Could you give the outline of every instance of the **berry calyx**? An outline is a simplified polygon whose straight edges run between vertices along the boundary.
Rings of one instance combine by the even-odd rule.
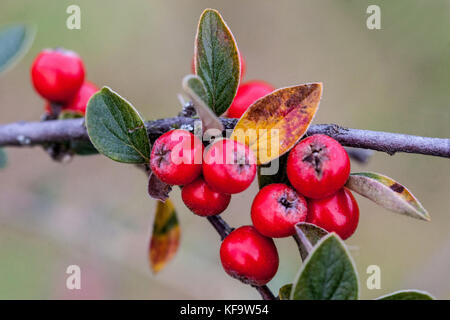
[[[185,130],[176,129],[168,132],[159,137],[155,142],[152,149],[150,160],[150,167],[153,173],[162,181],[171,185],[185,185],[195,180],[201,174],[202,164],[203,144],[198,138],[191,133]]]
[[[67,104],[63,105],[63,109],[78,112],[85,114],[88,101],[99,89],[92,82],[85,81],[80,88],[76,94]]]
[[[242,226],[229,234],[224,240],[221,245],[220,252],[220,256],[223,267],[227,274],[243,282],[256,286],[262,286],[269,282],[276,274],[279,264],[279,256],[273,240],[260,234],[253,226]]]
[[[203,166],[203,174],[206,181],[213,190],[223,193],[231,194],[240,193],[249,187],[254,179],[256,174],[256,159],[252,150],[245,145],[233,140],[225,139],[221,139],[208,148],[204,157]]]
[[[31,69],[31,76],[34,87],[39,94],[44,98],[52,102],[59,103],[66,103],[73,98],[83,83],[85,75],[84,65],[80,57],[75,52],[62,49],[47,49],[40,52],[33,62]]]
[[[268,237],[278,238],[291,236],[295,234],[295,224],[306,221],[307,211],[307,203],[304,197],[291,188],[284,184],[277,183],[268,185],[261,189],[256,196],[253,202],[251,210],[251,216],[254,227],[262,234]]]
[[[217,192],[212,190],[206,183],[203,178],[199,177],[194,181],[182,187],[182,199],[186,206],[195,214],[202,216],[213,216],[222,213],[228,206],[231,199],[231,195]]]
[[[239,118],[243,115],[250,105],[260,98],[270,93],[276,89],[273,86],[265,82],[261,81],[250,81],[245,83],[244,83],[239,86],[235,97],[231,105],[227,111],[227,117],[232,118]]]
[[[308,200],[308,210],[307,221],[316,225],[330,232],[335,232],[344,240],[350,237],[355,231],[357,227],[359,219],[359,208],[357,203],[351,192],[346,187],[342,188],[336,193],[326,198],[317,200],[312,199]]]
[[[343,187],[349,177],[350,169],[350,161],[347,152],[337,141],[332,138],[322,134],[316,134],[301,141],[293,148],[289,155],[286,168],[289,181],[299,193],[309,198],[318,199],[326,197],[336,192]]]

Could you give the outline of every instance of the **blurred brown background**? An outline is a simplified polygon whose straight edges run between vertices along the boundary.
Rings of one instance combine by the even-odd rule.
[[[450,1],[297,1],[291,0],[269,1],[105,1],[49,1],[2,0],[0,4],[0,23],[23,22],[34,24],[38,32],[31,50],[17,67],[0,78],[0,123],[22,120],[32,121],[40,119],[44,103],[31,87],[28,71],[33,58],[43,48],[61,46],[77,51],[84,59],[89,79],[99,85],[108,85],[132,102],[148,120],[175,115],[180,109],[175,95],[180,91],[181,78],[189,72],[196,26],[202,10],[207,7],[217,8],[231,28],[246,59],[248,70],[245,80],[264,79],[278,87],[321,80],[324,84],[324,95],[315,123],[336,123],[351,127],[390,131],[429,136],[449,137],[450,63]],[[150,222],[155,204],[146,194],[146,178],[132,166],[116,163],[102,156],[76,157],[68,166],[52,162],[40,148],[8,149],[9,163],[7,169],[0,171],[0,298],[133,298],[168,299],[172,298],[237,299],[260,298],[255,290],[228,277],[223,271],[218,256],[219,238],[204,219],[192,215],[181,202],[179,189],[172,192],[179,215],[182,231],[182,243],[176,258],[156,277],[148,269],[147,250]],[[439,298],[450,299],[450,213],[450,168],[448,159],[406,154],[388,155],[377,152],[365,168],[353,163],[353,171],[368,170],[387,174],[409,187],[431,214],[432,221],[427,223],[391,213],[358,196],[361,213],[359,229],[348,241],[361,278],[361,298],[373,298],[394,290],[412,288],[427,290]],[[281,260],[278,276],[268,285],[276,292],[280,286],[293,280],[301,263],[293,239],[276,240]],[[248,224],[251,201],[257,190],[255,185],[244,193],[233,197],[232,203],[223,216],[234,226]],[[82,290],[74,292],[65,288],[66,268],[72,264],[80,265],[82,273]],[[369,4],[380,4],[382,30],[371,31],[366,28],[366,9]],[[68,30],[65,25],[69,4],[81,5],[82,30]],[[382,267],[381,290],[368,290],[366,269],[371,263]]]

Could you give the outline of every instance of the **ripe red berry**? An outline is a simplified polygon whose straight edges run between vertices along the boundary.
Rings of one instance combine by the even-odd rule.
[[[219,214],[223,212],[227,208],[229,204],[231,199],[231,195],[217,192],[213,191],[206,183],[203,178],[199,177],[194,181],[186,185],[182,189],[182,199],[186,206],[194,213],[200,216],[210,216]]]
[[[350,237],[355,231],[357,227],[359,219],[359,208],[357,203],[351,192],[346,187],[342,188],[336,193],[326,198],[318,200],[312,199],[308,200],[308,210],[307,221],[316,225],[330,232],[335,232],[344,240]]]
[[[275,275],[277,271],[279,263],[278,253],[273,240],[262,235],[252,226],[242,226],[229,234],[224,240],[221,245],[220,252],[221,261],[224,269],[230,276],[240,280],[245,283],[257,286],[262,286],[269,282]]]
[[[168,132],[159,137],[155,142],[152,149],[150,161],[150,166],[153,173],[162,181],[171,185],[184,185],[189,183],[196,179],[201,174],[202,164],[203,144],[198,138],[188,131],[176,129]]]
[[[79,112],[83,114],[85,114],[88,101],[99,89],[92,83],[85,81],[78,91],[77,93],[67,104],[63,105],[63,109]]]
[[[242,56],[244,55],[239,54],[241,66],[241,75],[240,80],[242,80],[246,71],[246,62],[244,57]],[[191,70],[192,74],[196,74],[195,69],[195,63],[194,56],[191,61]]]
[[[335,140],[325,135],[319,134],[308,137],[298,143],[289,154],[287,164],[287,172],[288,178],[291,183],[298,192],[309,198],[318,199],[326,197],[338,191],[346,182],[349,176],[350,170],[350,161],[347,153],[343,147]]]
[[[31,70],[31,76],[33,84],[37,92],[44,98],[50,101],[60,103],[64,103],[73,98],[83,83],[85,75],[84,65],[80,57],[75,52],[61,49],[49,50],[51,49],[42,50],[34,61]]]
[[[261,189],[256,196],[253,202],[251,210],[251,216],[254,227],[262,234],[268,237],[272,237],[276,238],[292,236],[295,232],[295,224],[306,221],[307,211],[307,203],[304,197],[291,188],[284,184],[270,184]]]
[[[265,82],[261,81],[250,81],[240,85],[237,92],[235,97],[231,105],[227,111],[227,116],[230,118],[239,118],[243,115],[250,105],[260,98],[270,93],[276,89],[273,86]]]
[[[208,148],[204,157],[203,166],[203,174],[206,181],[210,187],[216,191],[223,193],[232,194],[242,192],[250,186],[256,175],[256,159],[253,152],[245,145],[233,140],[225,139],[221,139]]]

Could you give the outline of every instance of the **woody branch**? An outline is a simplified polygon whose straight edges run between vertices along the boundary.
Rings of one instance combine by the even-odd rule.
[[[398,152],[414,153],[449,158],[450,154],[450,139],[426,137],[396,133],[377,131],[346,128],[333,124],[320,124],[310,126],[306,135],[317,134],[321,133],[330,136],[345,146],[381,151],[392,155]],[[84,123],[84,119],[73,119],[69,120],[53,120],[41,122],[19,122],[0,125],[0,146],[32,146],[52,142],[61,142],[69,140],[85,140],[89,139]],[[193,128],[195,119],[181,116],[150,121],[146,123],[148,134],[152,141],[162,134],[174,128],[187,127]],[[226,129],[232,129],[237,124],[237,119],[220,118]]]

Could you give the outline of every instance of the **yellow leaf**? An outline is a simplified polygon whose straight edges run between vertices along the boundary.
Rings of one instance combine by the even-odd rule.
[[[163,269],[168,262],[173,258],[179,247],[180,235],[180,230],[175,209],[169,198],[164,202],[158,201],[151,239],[149,249],[149,255],[150,265],[154,273],[156,273]]]
[[[306,132],[318,108],[322,94],[322,83],[311,83],[288,87],[279,89],[263,97],[252,104],[240,119],[233,131],[231,138],[247,145],[254,151],[257,158],[258,165],[264,164],[281,156],[292,148]]]

